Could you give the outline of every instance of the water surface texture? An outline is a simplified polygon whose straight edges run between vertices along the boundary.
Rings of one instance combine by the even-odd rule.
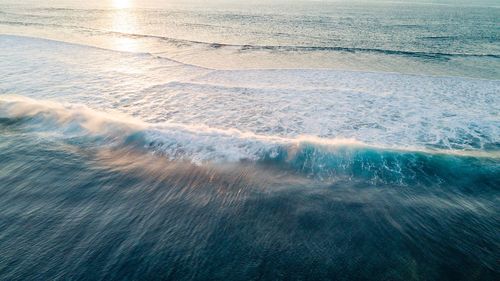
[[[241,2],[187,3],[152,1],[103,1],[83,3],[76,1],[1,1],[0,6],[0,280],[498,280],[500,276],[500,83],[499,6],[495,1],[463,2],[448,1],[412,2],[341,2],[291,1],[246,4]]]

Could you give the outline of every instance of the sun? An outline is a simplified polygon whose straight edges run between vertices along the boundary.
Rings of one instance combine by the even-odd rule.
[[[122,9],[130,7],[130,0],[113,0],[113,7],[120,9]]]

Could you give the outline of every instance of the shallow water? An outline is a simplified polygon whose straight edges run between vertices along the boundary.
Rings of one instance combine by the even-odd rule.
[[[451,280],[497,280],[499,276],[500,98],[498,35],[495,3],[421,3],[321,4],[271,5],[260,4],[249,10],[247,4],[175,5],[148,1],[136,6],[121,1],[82,7],[81,3],[56,1],[50,4],[0,3],[0,237],[0,280]],[[367,24],[378,28],[361,37]],[[230,32],[237,22],[240,32]],[[385,38],[389,33],[402,38]]]
[[[125,0],[103,1],[53,1],[44,4],[37,1],[7,1],[0,2],[0,33],[40,37],[131,52],[145,52],[195,65],[227,69],[256,68],[329,68],[349,70],[377,71],[440,75],[450,75],[494,79],[500,79],[500,32],[498,28],[500,13],[500,7],[496,1],[481,0],[469,1],[260,1],[249,3],[245,1],[141,1]]]

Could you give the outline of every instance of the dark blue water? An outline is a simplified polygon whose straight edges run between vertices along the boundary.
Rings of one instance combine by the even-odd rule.
[[[41,137],[33,131],[32,120],[20,118],[2,118],[0,122],[0,279],[9,280],[423,280],[498,280],[499,241],[498,232],[500,225],[498,204],[500,165],[495,158],[357,149],[349,162],[345,153],[321,155],[316,147],[305,147],[294,159],[241,163],[237,165],[197,165],[153,155],[143,148],[128,144],[103,146],[80,137],[61,140]],[[335,174],[314,174],[314,160],[334,169]]]
[[[500,6],[494,0],[462,1],[441,0],[391,1],[271,1],[252,3],[241,1],[117,1],[21,1],[5,0],[0,2],[0,280],[427,280],[500,280]]]

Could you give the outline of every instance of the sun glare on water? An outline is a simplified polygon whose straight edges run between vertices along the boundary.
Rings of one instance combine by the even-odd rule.
[[[126,36],[126,34],[131,34],[138,33],[137,28],[137,20],[135,14],[132,10],[128,9],[134,6],[134,0],[113,0],[112,4],[114,9],[110,14],[110,20],[109,25],[112,30],[118,32],[119,35],[110,37],[109,43],[112,48],[117,50],[129,52],[137,52],[141,51],[141,40],[140,40]]]
[[[130,6],[130,2],[132,1],[128,0],[113,0],[113,7],[120,9],[129,8]]]

